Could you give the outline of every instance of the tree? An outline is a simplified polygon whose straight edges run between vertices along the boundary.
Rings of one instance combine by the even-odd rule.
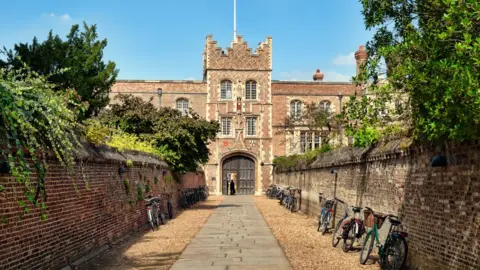
[[[344,116],[353,133],[371,125],[378,126],[383,124],[378,117],[380,112],[399,96],[407,97],[404,101],[404,108],[408,111],[406,124],[410,125],[415,138],[438,142],[450,140],[460,141],[480,138],[480,12],[480,2],[472,0],[362,0],[366,29],[376,29],[373,38],[367,45],[368,58],[362,69],[362,73],[356,78],[357,83],[364,85],[373,96],[354,97],[348,104]],[[386,83],[381,83],[382,75],[386,77]]]
[[[332,128],[336,126],[335,118],[333,114],[329,108],[324,108],[320,106],[316,103],[312,102],[313,103],[306,103],[304,107],[299,115],[285,117],[283,127],[275,133],[278,134],[292,135],[299,128],[308,128],[309,131],[316,132],[320,135],[321,139],[324,144],[329,142],[331,137],[332,132]],[[289,144],[294,148],[296,148],[298,142],[293,140]],[[286,136],[291,138],[293,136]]]
[[[208,146],[209,142],[215,139],[217,133],[220,129],[220,124],[216,121],[207,121],[191,110],[188,116],[184,116],[178,110],[170,108],[165,108],[157,109],[151,102],[147,102],[138,97],[134,97],[131,95],[118,95],[114,98],[121,102],[117,104],[112,104],[111,108],[103,112],[98,118],[106,124],[112,124],[123,131],[136,135],[146,141],[151,142],[166,155],[166,161],[170,163],[175,171],[184,172],[196,170],[199,164],[205,164],[209,159],[209,150]]]
[[[65,40],[62,40],[57,34],[54,37],[51,30],[45,42],[39,43],[36,37],[33,39],[32,44],[24,43],[15,44],[13,50],[8,50],[4,47],[3,52],[6,56],[6,60],[0,60],[0,67],[17,70],[22,67],[24,62],[28,65],[30,69],[43,76],[48,76],[48,80],[55,85],[54,91],[63,91],[66,89],[74,89],[80,96],[83,101],[88,101],[89,107],[80,118],[87,118],[97,113],[110,102],[108,96],[111,87],[114,83],[118,74],[118,70],[114,62],[110,61],[106,63],[102,60],[103,56],[103,51],[107,44],[107,39],[98,40],[97,29],[96,25],[88,26],[85,22],[83,25],[84,31],[81,33],[79,25],[73,25]]]

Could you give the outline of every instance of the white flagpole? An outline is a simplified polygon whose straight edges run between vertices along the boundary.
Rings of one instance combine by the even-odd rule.
[[[236,30],[236,0],[234,0],[234,41],[236,41],[236,35],[237,37]]]

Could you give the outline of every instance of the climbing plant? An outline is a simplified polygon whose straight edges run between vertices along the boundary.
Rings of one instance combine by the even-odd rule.
[[[74,163],[74,150],[78,144],[74,132],[77,112],[86,108],[86,104],[79,102],[80,98],[75,91],[56,92],[52,89],[56,86],[48,83],[47,78],[29,70],[25,65],[20,69],[13,69],[8,71],[0,68],[0,138],[1,144],[0,157],[8,162],[10,172],[17,182],[23,185],[24,198],[18,201],[19,205],[24,208],[25,213],[29,213],[29,207],[41,205],[42,210],[46,210],[46,204],[47,194],[45,188],[45,176],[48,168],[47,159],[47,153],[53,152],[61,164],[66,167],[72,172]],[[46,212],[42,212],[42,219],[46,218]],[[37,177],[31,177],[34,170]]]
[[[389,1],[369,0],[361,0],[366,28],[374,31],[373,38],[367,44],[368,57],[355,81],[364,88],[364,92],[368,94],[361,97],[353,97],[346,107],[346,122],[351,133],[366,139],[372,138],[373,133],[367,130],[372,127],[381,129],[389,115],[402,114],[407,117],[404,126],[412,129],[413,138],[435,142],[476,140],[480,138],[480,18],[480,1],[440,0],[393,0]],[[394,110],[383,111],[399,97],[405,109],[393,114]]]

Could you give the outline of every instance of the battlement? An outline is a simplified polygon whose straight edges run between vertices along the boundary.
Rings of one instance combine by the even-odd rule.
[[[217,41],[213,40],[212,35],[208,35],[206,38],[206,42],[204,52],[204,73],[208,70],[272,70],[272,37],[267,37],[265,41],[259,43],[259,45],[253,53],[251,48],[249,48],[247,42],[243,40],[243,36],[237,35],[235,40],[232,42],[230,47],[224,49],[217,46]]]

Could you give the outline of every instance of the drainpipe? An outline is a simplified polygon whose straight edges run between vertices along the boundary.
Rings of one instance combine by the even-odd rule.
[[[340,146],[343,146],[343,134],[342,125],[340,122],[339,127]],[[339,96],[338,94],[339,99],[340,111],[341,113],[343,109],[342,105],[342,102],[343,96],[341,91],[339,91]]]
[[[162,106],[161,100],[163,91],[162,88],[158,88],[157,91],[159,102],[159,108],[163,107]]]

